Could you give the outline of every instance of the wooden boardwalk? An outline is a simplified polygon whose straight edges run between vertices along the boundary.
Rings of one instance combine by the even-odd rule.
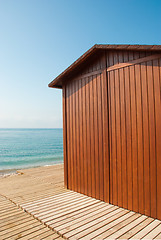
[[[0,180],[0,194],[4,196],[0,198],[0,239],[58,239],[62,237],[68,239],[151,239],[161,239],[161,221],[115,206],[86,196],[85,195],[64,189],[63,184],[63,165],[51,166],[53,167],[39,168],[19,171],[20,175],[10,177]],[[7,220],[3,222],[3,217]]]
[[[24,240],[31,239],[37,240],[44,239],[48,240],[55,239],[62,239],[59,235],[55,233],[39,221],[37,220],[32,216],[20,209],[14,204],[13,203],[2,196],[0,196],[0,238],[1,240],[10,239],[20,239]]]

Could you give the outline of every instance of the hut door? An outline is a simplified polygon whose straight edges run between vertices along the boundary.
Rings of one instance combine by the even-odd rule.
[[[110,170],[110,203],[156,218],[161,219],[161,178],[160,174],[161,170],[161,90],[161,71],[159,70],[161,65],[161,58],[157,57],[154,55],[143,59],[144,60],[139,59],[137,63],[127,63],[127,65],[109,68],[108,75],[108,91],[109,113]]]

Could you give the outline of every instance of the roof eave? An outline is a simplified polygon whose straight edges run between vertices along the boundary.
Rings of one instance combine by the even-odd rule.
[[[48,87],[61,89],[62,87],[62,79],[64,79],[74,70],[78,67],[90,56],[98,49],[106,50],[106,49],[110,50],[114,49],[119,50],[137,50],[144,51],[142,50],[149,51],[161,51],[161,45],[124,45],[126,44],[118,45],[113,45],[107,44],[109,45],[101,44],[96,44],[93,46],[87,51],[82,55],[75,61],[66,69],[51,82],[48,85]],[[61,83],[60,85],[60,81],[61,79]]]
[[[98,50],[98,44],[96,44],[93,46],[87,51],[82,55],[75,61],[66,69],[51,82],[48,85],[48,87],[55,88],[62,88],[62,84],[61,86],[57,83],[59,82],[62,77],[63,79],[66,75],[70,74],[68,73],[70,72],[81,64],[86,59],[92,54],[94,53],[97,48]]]

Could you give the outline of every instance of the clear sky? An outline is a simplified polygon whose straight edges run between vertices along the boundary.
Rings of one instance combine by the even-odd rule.
[[[52,80],[75,60],[93,45],[97,43],[112,44],[161,44],[161,0],[0,0],[0,128],[13,128],[17,127],[32,128],[53,128],[62,127],[62,94],[61,90],[50,89],[47,85]]]

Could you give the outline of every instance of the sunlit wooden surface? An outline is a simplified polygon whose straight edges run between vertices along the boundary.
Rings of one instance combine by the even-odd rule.
[[[28,239],[32,239],[36,240],[44,239],[48,240],[55,239],[62,239],[61,237],[42,223],[34,218],[34,217],[25,212],[21,209],[19,208],[13,203],[2,196],[0,196],[0,239],[24,239],[22,240]]]
[[[161,221],[118,207],[84,195],[82,194],[67,190],[63,187],[63,165],[58,165],[56,166],[43,167],[19,171],[19,175],[9,177],[0,179],[0,239],[55,239],[63,237],[69,239],[143,239],[161,239]]]

